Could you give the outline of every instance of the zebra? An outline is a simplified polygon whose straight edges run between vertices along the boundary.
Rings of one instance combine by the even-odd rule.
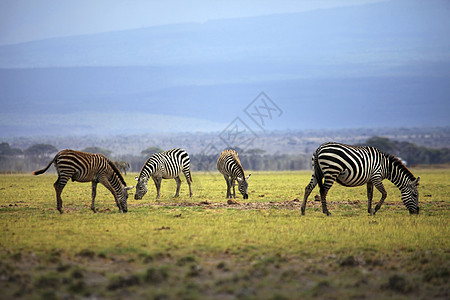
[[[244,170],[240,162],[237,152],[234,150],[223,150],[220,155],[217,162],[217,168],[224,177],[226,181],[227,185],[227,199],[232,197],[231,191],[231,187],[233,187],[233,197],[236,198],[235,187],[235,179],[238,183],[238,189],[241,193],[243,195],[243,199],[248,199],[248,180],[251,174],[245,177]]]
[[[91,208],[94,213],[96,212],[95,205],[96,190],[98,182],[103,184],[113,195],[120,212],[127,213],[127,207],[128,192],[133,186],[128,187],[119,171],[112,161],[101,154],[95,154],[72,150],[63,150],[56,154],[52,161],[43,170],[34,171],[32,175],[39,175],[46,172],[53,162],[59,177],[54,184],[55,192],[56,190],[57,210],[63,214],[61,194],[65,186],[69,180],[81,182],[92,182],[92,199]]]
[[[323,213],[328,215],[332,214],[327,210],[326,196],[329,190],[335,181],[344,186],[351,187],[367,184],[368,211],[372,216],[379,210],[387,196],[387,193],[382,183],[383,179],[388,179],[400,189],[402,201],[411,214],[419,214],[419,201],[418,188],[420,177],[416,178],[400,160],[392,155],[381,151],[374,147],[364,147],[347,145],[333,142],[322,144],[314,153],[312,159],[313,172],[311,180],[305,189],[305,193],[301,209],[302,214],[304,216],[307,199],[310,194],[316,185],[319,184]],[[374,186],[379,190],[382,196],[373,210],[372,208],[372,199]]]
[[[114,161],[114,163],[118,169],[124,173],[124,175],[127,175],[126,171],[130,168],[130,164],[128,162],[124,161]]]
[[[174,197],[179,197],[180,185],[181,187],[180,173],[183,172],[189,187],[190,197],[192,197],[192,192],[191,185],[192,179],[190,169],[190,160],[189,156],[185,150],[178,148],[159,153],[156,153],[149,157],[143,166],[138,177],[136,177],[137,183],[136,188],[135,199],[138,200],[142,199],[147,192],[147,186],[149,178],[151,177],[155,184],[157,192],[156,199],[159,199],[162,179],[169,179],[174,178],[177,184],[176,193]]]

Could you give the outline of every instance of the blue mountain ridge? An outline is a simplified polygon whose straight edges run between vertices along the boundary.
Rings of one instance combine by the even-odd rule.
[[[42,122],[57,115],[66,115],[74,125],[65,127],[66,133],[71,133],[74,127],[96,130],[100,133],[114,133],[116,129],[109,124],[99,124],[88,118],[82,120],[90,124],[81,124],[81,116],[88,113],[94,119],[97,112],[114,114],[133,121],[133,114],[165,115],[172,116],[171,122],[176,122],[176,117],[213,122],[220,128],[237,117],[251,124],[243,109],[263,90],[284,112],[282,116],[269,122],[270,129],[336,128],[391,126],[448,126],[450,67],[450,12],[448,2],[442,1],[387,1],[374,4],[297,13],[210,21],[202,24],[192,23],[170,25],[92,35],[58,38],[0,47],[0,101],[2,108],[0,115],[4,120],[24,116],[20,127],[0,120],[0,134],[26,135],[32,129],[43,134],[54,131],[54,124]],[[135,124],[125,122],[120,125],[122,132],[134,132]],[[156,130],[149,116],[148,125],[140,124],[140,132]],[[43,125],[37,131],[35,120],[41,120]],[[190,130],[189,121],[184,120],[186,130]]]

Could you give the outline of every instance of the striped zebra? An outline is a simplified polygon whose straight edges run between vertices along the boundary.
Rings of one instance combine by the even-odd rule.
[[[130,164],[128,162],[124,161],[114,161],[114,163],[119,170],[125,174],[123,175],[127,175],[127,174],[126,170],[130,168]]]
[[[127,205],[128,191],[134,187],[128,187],[119,171],[112,161],[101,154],[94,154],[72,150],[61,150],[44,169],[38,171],[34,171],[32,175],[39,175],[45,173],[53,162],[57,172],[58,178],[54,184],[57,201],[57,210],[63,214],[61,194],[65,186],[69,180],[81,182],[92,182],[92,199],[91,208],[95,214],[95,201],[97,184],[101,182],[113,195],[120,212],[127,212]]]
[[[399,159],[392,155],[382,152],[374,147],[362,147],[346,145],[332,142],[323,144],[317,149],[313,155],[313,172],[311,180],[305,189],[305,193],[301,209],[302,214],[304,216],[307,199],[310,194],[316,185],[319,184],[323,213],[330,215],[326,202],[326,196],[329,190],[335,181],[344,186],[351,187],[367,184],[368,212],[373,215],[378,211],[386,198],[387,194],[382,182],[384,179],[388,179],[400,189],[402,201],[411,214],[419,214],[419,208],[418,202],[419,198],[417,186],[419,185],[420,177],[416,178]],[[374,185],[381,193],[382,197],[375,207],[375,209],[372,209],[372,198]]]
[[[136,177],[137,183],[136,188],[135,199],[137,200],[141,199],[147,192],[147,187],[148,181],[151,177],[155,184],[157,191],[156,199],[159,199],[162,179],[169,179],[174,178],[177,184],[177,187],[175,197],[179,197],[180,185],[181,187],[180,173],[183,172],[189,186],[190,197],[192,197],[191,183],[192,181],[190,170],[190,160],[189,156],[185,150],[178,148],[176,148],[171,150],[154,154],[146,161],[141,170],[139,177]]]
[[[244,199],[248,199],[248,180],[251,174],[245,177],[244,170],[240,162],[237,152],[234,150],[224,150],[220,155],[217,162],[217,168],[224,177],[226,181],[227,185],[227,198],[232,198],[231,189],[232,186],[233,190],[233,197],[236,198],[235,187],[235,179],[238,183],[238,189],[242,194]]]

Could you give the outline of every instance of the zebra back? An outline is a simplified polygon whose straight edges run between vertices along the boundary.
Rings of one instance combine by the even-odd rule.
[[[313,157],[314,173],[320,187],[330,187],[335,179],[341,184],[347,186],[358,186],[366,183],[374,173],[381,172],[382,177],[386,178],[387,174],[385,164],[384,154],[374,147],[362,147],[343,144],[332,142],[321,144],[321,146],[315,151]],[[338,174],[342,174],[344,171],[347,172],[346,176],[336,178]],[[325,176],[325,182],[321,182]]]
[[[189,156],[186,151],[180,148],[176,148],[164,152],[156,153],[149,157],[141,169],[139,176],[139,180],[146,176],[147,179],[151,177],[159,172],[163,178],[173,178],[179,176],[180,171],[182,171],[191,183],[193,180],[190,171],[190,160]]]

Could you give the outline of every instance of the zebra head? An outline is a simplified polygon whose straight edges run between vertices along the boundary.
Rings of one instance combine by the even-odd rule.
[[[420,177],[418,177],[418,178],[408,183],[405,188],[401,190],[402,196],[402,200],[405,205],[411,214],[419,214],[419,197],[418,188]]]
[[[250,173],[248,176],[244,178],[240,177],[237,177],[238,184],[238,188],[239,192],[243,195],[243,199],[248,199],[248,180],[251,175]]]
[[[143,198],[143,197],[147,192],[147,188],[148,178],[146,177],[135,177],[136,181],[137,181],[135,197],[135,200],[139,200]]]
[[[132,189],[135,186],[123,186],[121,195],[119,195],[118,200],[119,206],[120,204],[119,211],[125,213],[127,212],[127,207],[128,191]]]

